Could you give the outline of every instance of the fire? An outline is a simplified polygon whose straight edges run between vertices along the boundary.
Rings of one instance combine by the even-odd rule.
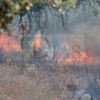
[[[89,60],[87,61],[92,61],[93,59],[93,58],[92,54],[88,51],[89,52],[85,51],[81,51],[79,45],[78,47],[79,43],[78,39],[76,39],[76,43],[74,44],[77,44],[73,47],[72,47],[66,43],[66,44],[65,46],[66,50],[70,51],[67,53],[69,54],[63,55],[63,53],[59,53],[55,51],[54,50],[54,54],[53,52],[55,58],[56,58],[57,61],[63,63],[61,62],[66,63],[72,63],[74,61],[81,61],[81,62],[85,61]],[[30,42],[30,47],[35,48],[37,51],[41,46],[41,41],[43,43],[42,39],[42,35],[40,31],[38,31],[34,36]]]
[[[30,47],[35,48],[37,51],[41,46],[41,44],[42,36],[40,31],[38,31],[34,36],[30,42]]]
[[[83,61],[88,60],[90,63],[92,61],[94,57],[93,56],[90,52],[82,51],[80,53],[80,61]]]
[[[48,48],[48,44],[46,40],[42,38],[42,35],[40,31],[38,31],[34,36],[30,42],[30,47],[31,47],[37,50],[42,46],[40,45],[44,44],[46,48]],[[41,44],[41,43],[42,43],[43,44]]]
[[[69,44],[65,43],[67,44],[64,46],[69,52],[66,53],[68,54],[59,53],[55,51],[53,52],[54,54],[54,58],[55,56],[57,61],[63,63],[61,62],[66,63],[72,63],[74,61],[78,61],[82,62],[87,61],[89,62],[94,61],[92,60],[96,58],[90,53],[92,52],[88,51],[83,50],[85,51],[80,50],[79,42],[80,41],[76,40],[76,45],[73,47],[72,48]],[[2,32],[2,34],[0,34],[0,48],[4,51],[2,52],[17,51],[22,51],[21,48],[21,47],[18,42],[14,37],[15,36],[10,37],[12,36],[9,36],[6,34]],[[34,36],[30,42],[30,47],[35,48],[37,51],[41,46],[41,41],[43,45],[43,41],[44,42],[46,46],[47,49],[48,47],[48,43],[46,43],[46,42],[42,37],[42,35],[40,31],[38,31]],[[98,59],[100,59],[99,57]]]
[[[77,44],[73,47],[72,47],[66,43],[66,45],[64,47],[69,51],[68,54],[64,55],[63,53],[59,53],[55,51],[53,52],[54,56],[58,62],[63,63],[61,62],[66,63],[72,63],[74,61],[78,61],[82,62],[86,61],[90,62],[93,61],[94,58],[90,51],[86,51],[84,50],[85,51],[80,50],[79,42],[77,38],[75,44]],[[30,42],[30,47],[35,48],[37,51],[41,46],[41,42],[43,42],[42,39],[42,35],[40,31],[38,31],[34,36]],[[46,46],[47,45],[46,47],[48,46],[46,42]]]
[[[2,33],[0,36],[0,47],[3,51],[4,52],[14,51],[12,50],[17,51],[21,51],[21,48],[19,44],[16,39],[13,39],[15,38],[7,35],[8,34]]]
[[[69,54],[65,55],[64,55],[60,53],[56,53],[56,57],[58,62],[63,63],[61,62],[66,63],[72,63],[73,61],[77,61],[84,62],[85,61],[92,62],[94,58],[90,51],[84,51],[86,50],[83,51],[79,50],[78,52],[78,49],[79,45],[78,47],[77,45],[73,47],[77,47],[77,49],[71,48],[67,43],[66,46],[65,46],[67,50],[70,50]],[[64,56],[65,56],[65,57],[64,58]]]
[[[66,56],[65,58],[64,55],[57,53],[56,54],[57,61],[63,63],[61,62],[66,63],[72,63],[74,61],[78,61],[82,62],[86,61],[90,62],[93,61],[93,57],[94,56],[90,55],[84,51],[80,51],[79,56],[79,58],[72,57],[74,56],[72,55],[71,54]]]

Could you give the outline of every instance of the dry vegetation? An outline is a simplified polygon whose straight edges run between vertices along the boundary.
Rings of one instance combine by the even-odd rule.
[[[100,93],[100,65],[96,63],[89,64],[85,63],[76,63],[64,65],[65,64],[58,64],[54,61],[53,60],[39,59],[32,58],[31,60],[31,64],[27,63],[26,62],[25,67],[19,67],[15,64],[12,62],[12,64],[6,64],[9,62],[3,63],[1,63],[0,68],[0,100],[76,100],[76,98],[78,98],[82,95],[86,93],[92,94],[93,100],[100,100],[99,91]],[[33,64],[32,62],[33,60]]]

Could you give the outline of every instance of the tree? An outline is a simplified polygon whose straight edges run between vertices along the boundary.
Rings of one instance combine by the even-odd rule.
[[[81,6],[85,9],[91,8],[93,12],[96,15],[94,16],[98,16],[100,11],[100,0],[0,0],[0,28],[6,28],[8,23],[11,22],[11,21],[17,13],[18,14],[21,15],[22,11],[23,13],[27,13],[27,11],[34,11],[32,12],[44,10],[47,5],[50,9],[57,9],[55,10],[59,11],[60,14],[64,14],[64,11],[67,10],[73,9],[77,10],[77,8],[79,8]]]
[[[60,16],[61,19],[62,17],[62,24],[64,29],[65,27],[66,22],[64,20],[64,15],[68,10],[69,12],[71,8],[72,9],[76,11],[80,8],[83,8],[85,10],[91,9],[95,16],[99,16],[100,10],[100,0],[0,0],[0,29],[6,29],[6,32],[7,30],[9,34],[8,24],[12,22],[11,21],[15,18],[15,15],[19,15],[20,16],[20,20],[19,21],[20,27],[22,30],[21,46],[23,50],[24,39],[26,41],[31,39],[28,39],[28,37],[24,37],[26,32],[29,33],[31,33],[28,31],[30,31],[33,24],[31,19],[34,17],[35,17],[36,22],[37,26],[37,31],[38,29],[42,29],[43,30],[46,26],[47,28],[46,22],[47,24],[47,19],[48,13],[44,10],[47,8],[52,11],[53,10],[59,14]],[[29,25],[29,29],[27,30],[22,23],[22,17],[25,15],[27,15],[30,24]],[[44,22],[41,22],[41,16],[43,11],[45,11],[45,18]],[[28,49],[26,49],[27,50],[23,53],[22,54],[22,58],[24,58],[24,56],[25,56]],[[35,15],[35,16],[32,16],[32,13],[36,14]],[[66,17],[68,16],[66,13]],[[43,25],[40,24],[43,23]],[[28,48],[30,46],[26,47]]]
[[[14,15],[19,14],[22,12],[26,12],[25,13],[33,8],[33,10],[35,10],[34,6],[35,7],[37,6],[40,10],[45,8],[47,6],[51,7],[49,8],[54,8],[59,9],[57,10],[61,13],[63,13],[62,9],[59,8],[63,8],[67,9],[71,8],[74,8],[76,3],[76,0],[62,0],[64,1],[60,0],[0,0],[0,18],[1,22],[0,24],[0,28],[6,28],[8,23],[14,18]]]

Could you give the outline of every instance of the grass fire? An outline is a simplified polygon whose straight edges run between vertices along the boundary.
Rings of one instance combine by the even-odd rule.
[[[69,49],[69,52],[63,52],[63,50],[60,52],[53,50],[50,55],[50,52],[48,43],[44,42],[44,46],[43,44],[43,40],[42,35],[39,30],[33,37],[29,43],[30,47],[30,49],[25,57],[27,57],[25,62],[25,66],[23,68],[19,68],[21,67],[21,56],[22,49],[20,45],[16,39],[5,34],[2,34],[0,38],[0,47],[3,52],[0,53],[1,58],[0,59],[0,86],[0,90],[2,91],[0,95],[0,99],[8,99],[13,100],[13,99],[17,100],[17,99],[21,100],[28,99],[32,99],[41,100],[45,98],[50,99],[58,99],[65,98],[68,100],[79,100],[76,98],[85,98],[84,94],[93,96],[93,98],[98,100],[100,98],[99,95],[99,91],[100,91],[98,87],[100,82],[99,77],[99,64],[96,57],[94,57],[90,51],[85,51],[80,50],[80,48],[79,44],[74,44],[76,45],[72,48],[66,43],[65,47],[65,51]],[[12,54],[18,52],[15,58],[7,56],[6,52],[7,54],[12,51],[15,51],[10,54]],[[39,56],[41,58],[34,57],[34,49],[36,54],[37,53],[41,52]],[[41,57],[43,56],[41,55],[47,55],[45,56]],[[51,57],[50,59],[51,55],[53,55],[52,58]],[[98,91],[97,93],[95,92]]]
[[[0,62],[0,100],[100,100],[100,19],[100,1],[98,0],[21,0],[23,1],[17,0],[1,0],[0,3]]]

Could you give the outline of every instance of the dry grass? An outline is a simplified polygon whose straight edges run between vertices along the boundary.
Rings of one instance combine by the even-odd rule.
[[[33,59],[35,64],[30,65],[28,64],[27,63],[25,68],[18,67],[13,65],[9,66],[6,64],[2,64],[0,67],[0,100],[75,100],[75,98],[79,97],[85,93],[87,93],[91,94],[94,100],[99,100],[100,98],[99,94],[100,90],[100,69],[99,65],[95,63],[91,64],[81,64],[83,63],[78,64],[62,65],[56,63],[52,61],[48,61],[38,59],[38,60]]]

